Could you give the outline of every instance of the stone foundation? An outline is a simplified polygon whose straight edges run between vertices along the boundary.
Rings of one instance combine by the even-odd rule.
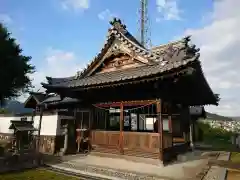
[[[62,136],[51,136],[43,135],[45,136],[40,136],[40,152],[50,154],[55,154],[59,153],[60,149],[63,147],[64,143],[64,137]]]
[[[6,133],[0,133],[0,158],[7,150],[12,148],[12,134]]]
[[[52,154],[59,153],[60,149],[63,147],[64,143],[64,137],[62,136],[55,136],[44,135],[40,136],[40,151],[41,153]],[[7,133],[0,133],[0,142],[7,142],[11,143],[11,140],[13,136],[13,134]],[[35,139],[37,139],[36,137],[35,135]],[[11,148],[10,146],[9,149]]]
[[[40,148],[39,150],[41,153],[54,154],[55,150],[55,140],[56,136],[40,136],[40,145],[39,149]]]
[[[14,134],[8,133],[0,133],[0,141],[10,141],[13,135]]]

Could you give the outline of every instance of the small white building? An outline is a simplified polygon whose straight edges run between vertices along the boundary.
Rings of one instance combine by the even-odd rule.
[[[64,138],[62,126],[61,124],[63,120],[69,119],[73,119],[73,114],[69,113],[63,113],[67,111],[65,110],[61,111],[57,110],[52,110],[54,111],[44,111],[43,114],[41,123],[40,134],[40,149],[42,152],[49,153],[53,153],[59,150],[63,145],[61,139]],[[34,135],[38,135],[39,126],[40,118],[40,112],[38,112],[37,105],[47,98],[44,94],[40,93],[31,93],[30,97],[26,100],[25,105],[26,108],[32,108],[35,112],[34,116],[28,115],[27,116],[21,115],[11,115],[1,114],[0,117],[0,141],[3,140],[9,140],[13,134],[13,130],[9,129],[12,120],[17,121],[25,120],[26,121],[33,121],[33,125],[36,130],[38,131],[34,131]],[[68,114],[66,115],[63,114]]]

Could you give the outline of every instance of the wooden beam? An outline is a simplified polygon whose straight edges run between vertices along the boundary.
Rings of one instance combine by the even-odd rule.
[[[40,107],[40,118],[38,128],[37,142],[37,146],[36,150],[37,148],[38,159],[38,163],[40,163],[40,139],[41,135],[40,137],[41,133],[42,122],[43,112],[44,111],[43,107]]]
[[[122,102],[120,105],[120,132],[119,143],[120,153],[123,154],[124,154],[123,145],[124,136],[123,138],[124,135],[123,132],[124,118],[124,107]]]
[[[168,118],[169,128],[169,132],[172,133],[173,132],[172,125],[172,107],[170,103],[168,106]]]
[[[169,130],[170,135],[171,133],[172,139],[172,148],[173,146],[173,135],[172,120],[172,105],[173,104],[169,103],[168,108],[168,116]]]
[[[163,160],[163,147],[164,149],[163,142],[163,125],[161,111],[161,107],[162,103],[161,100],[158,100],[156,103],[156,108],[158,120],[158,125],[159,141],[159,158],[162,162]]]

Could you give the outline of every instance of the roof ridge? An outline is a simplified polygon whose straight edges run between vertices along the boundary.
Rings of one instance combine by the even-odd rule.
[[[64,82],[61,84],[50,85],[45,83],[42,83],[42,86],[46,88],[51,86],[56,88],[61,87],[73,87],[73,85],[69,85],[69,83],[72,84],[74,84],[74,86],[78,86],[76,84],[77,80],[78,82],[82,80],[85,85],[82,86],[86,86],[91,85],[92,81],[91,79],[94,78],[100,81],[100,82],[97,83],[98,85],[104,83],[108,83],[112,81],[111,78],[109,81],[109,77],[114,74],[116,75],[117,73],[118,80],[113,80],[117,82],[118,82],[122,80],[127,80],[133,78],[142,78],[146,77],[150,75],[155,75],[161,73],[163,73],[169,71],[173,69],[179,68],[193,62],[198,61],[198,59],[199,55],[197,55],[193,57],[185,60],[186,61],[178,62],[166,63],[164,64],[158,63],[154,65],[146,65],[139,67],[135,68],[123,69],[121,70],[108,72],[96,74],[93,76],[88,76],[81,79],[75,79],[71,80],[74,82]],[[118,75],[123,74],[120,72],[125,72],[129,73],[130,72],[134,72],[134,73],[128,76],[124,76],[124,78]],[[142,68],[140,76],[136,75],[136,72],[140,72],[137,70]],[[87,82],[90,78],[91,83],[90,84],[86,84],[86,80]],[[102,80],[101,81],[101,76],[104,76],[104,79]],[[109,82],[103,82],[107,80]],[[143,70],[142,67],[145,67]]]
[[[122,23],[122,21],[121,20],[117,18],[113,18],[113,20],[109,23],[113,26],[108,29],[108,34],[104,44],[100,51],[93,59],[90,63],[88,63],[86,67],[82,71],[78,71],[75,76],[75,78],[78,78],[86,75],[87,71],[96,61],[102,54],[104,50],[108,48],[107,46],[111,41],[113,37],[116,38],[117,38],[125,44],[127,43],[122,41],[124,41],[127,41],[133,45],[138,49],[145,52],[145,58],[150,58],[152,54],[154,56],[156,57],[153,59],[157,59],[158,55],[157,54],[153,54],[148,50],[146,48],[142,47],[138,44],[127,37],[126,34],[128,33],[132,36],[130,32],[126,29],[126,25]],[[135,47],[133,50],[136,51]],[[133,37],[135,38],[134,35]],[[138,51],[137,53],[139,53]]]
[[[152,47],[151,50],[154,50],[159,48],[163,48],[170,45],[174,45],[180,43],[184,43],[184,42],[186,38],[187,37],[189,36],[187,36],[183,38],[178,40],[167,42],[169,43],[159,45],[157,46]]]
[[[186,45],[189,47],[187,43],[190,41],[190,36],[187,36],[183,39],[159,46],[155,47],[151,49],[147,49],[141,46],[135,38],[134,35],[131,39],[132,34],[126,29],[126,25],[122,23],[121,19],[114,18],[113,19],[110,23],[113,26],[108,29],[108,34],[103,46],[102,47],[95,57],[85,66],[85,68],[80,71],[76,71],[78,72],[74,76],[63,78],[51,78],[47,77],[48,82],[50,83],[54,82],[56,83],[60,83],[64,81],[69,81],[76,79],[80,79],[92,74],[96,68],[93,67],[96,65],[100,65],[100,64],[99,60],[103,57],[106,52],[112,45],[112,44],[116,38],[117,39],[122,42],[121,43],[132,51],[146,59],[148,59],[148,65],[155,64],[153,65],[164,63],[164,64],[169,62],[168,61],[165,57],[165,51],[171,51],[173,50],[169,50],[165,47],[173,45],[180,43],[184,44],[183,45],[182,47],[186,47]],[[173,57],[173,53],[175,53],[179,54],[179,53],[182,48],[180,47],[173,47],[175,48],[173,52],[169,52],[169,56]],[[159,52],[159,51],[163,51],[164,52]]]
[[[144,67],[162,66],[166,66],[168,63],[168,65],[171,64],[173,66],[177,66],[173,64],[177,64],[175,62],[161,61],[162,62],[157,62],[154,64],[145,64],[141,66],[128,68],[129,69],[121,69],[114,71],[104,72],[95,74],[94,76],[101,76],[103,74],[110,74],[116,72],[122,72],[131,70],[136,69],[140,69]],[[200,55],[198,54],[197,54],[191,58],[187,59],[188,60],[183,61],[183,65],[186,64],[187,64],[196,60],[198,60],[198,59]],[[91,78],[91,76],[89,76],[80,78],[78,80],[87,78]],[[77,80],[77,79],[73,79],[69,80],[72,81]]]

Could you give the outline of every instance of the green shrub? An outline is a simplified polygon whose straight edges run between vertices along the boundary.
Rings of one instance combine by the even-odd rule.
[[[0,108],[0,114],[8,114],[8,111],[6,109],[2,108]]]
[[[213,128],[208,124],[200,122],[198,122],[198,126],[201,130],[203,134],[203,138],[204,142],[206,139],[207,141],[218,140],[226,141],[226,142],[231,140],[231,138],[233,135],[233,133],[220,128]]]

